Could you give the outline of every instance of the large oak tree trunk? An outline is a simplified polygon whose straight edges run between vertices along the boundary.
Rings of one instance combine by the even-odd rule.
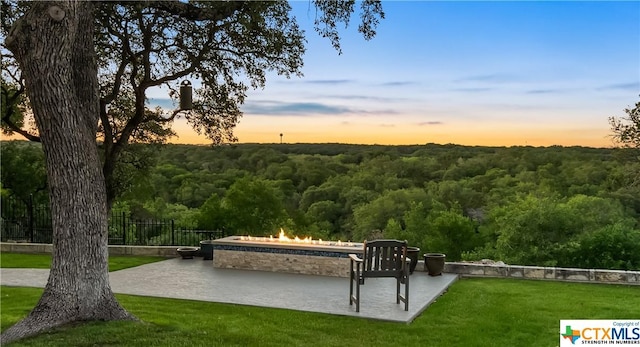
[[[110,288],[108,275],[107,214],[105,182],[96,144],[96,134],[99,111],[99,101],[96,58],[93,42],[93,4],[89,2],[62,1],[53,3],[34,2],[28,13],[17,22],[5,41],[20,64],[41,138],[47,165],[53,232],[53,256],[50,275],[43,294],[37,305],[26,318],[4,332],[1,339],[5,343],[74,321],[134,319],[117,302]]]

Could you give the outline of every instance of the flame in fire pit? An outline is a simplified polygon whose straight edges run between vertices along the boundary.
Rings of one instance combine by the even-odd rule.
[[[286,242],[305,243],[312,243],[312,241],[313,241],[311,237],[308,237],[301,239],[297,236],[296,236],[292,239],[285,235],[284,231],[285,230],[281,229],[278,239],[279,242]],[[322,239],[318,241],[322,242]]]
[[[271,242],[299,244],[322,245],[329,246],[346,246],[350,247],[355,246],[352,242],[333,241],[313,240],[310,236],[303,238],[296,236],[293,238],[286,236],[284,231],[281,227],[281,230],[277,238],[272,235],[268,237],[242,236],[240,236],[240,241],[248,241]]]

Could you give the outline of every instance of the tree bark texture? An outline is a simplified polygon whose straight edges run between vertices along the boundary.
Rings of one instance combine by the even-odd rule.
[[[42,297],[36,306],[26,318],[4,332],[1,337],[2,344],[33,335],[50,328],[76,321],[134,319],[117,302],[110,288],[108,273],[108,241],[106,191],[96,141],[97,122],[99,115],[99,101],[96,58],[93,37],[93,2],[60,1],[56,2],[34,2],[30,11],[14,25],[5,42],[20,64],[42,142],[47,168],[53,227],[53,255],[50,275]]]

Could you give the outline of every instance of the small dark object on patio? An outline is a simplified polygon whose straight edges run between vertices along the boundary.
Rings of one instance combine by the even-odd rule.
[[[446,255],[442,253],[425,253],[424,256],[425,265],[425,269],[430,276],[441,276],[445,265],[445,261]]]
[[[407,257],[411,259],[410,267],[409,270],[409,274],[413,274],[414,271],[417,266],[420,250],[420,248],[416,247],[407,247]]]
[[[199,250],[199,248],[193,247],[182,247],[177,249],[177,253],[183,258],[181,259],[193,259],[194,256],[198,254]]]
[[[213,258],[213,240],[202,240],[204,241],[200,241],[200,253],[202,257],[203,255],[203,260],[212,260]]]

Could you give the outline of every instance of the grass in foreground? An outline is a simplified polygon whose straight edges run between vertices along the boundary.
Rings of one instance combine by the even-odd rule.
[[[122,295],[117,296],[124,307],[141,319],[144,323],[116,322],[83,324],[65,328],[11,345],[14,346],[341,346],[555,346],[559,344],[559,319],[637,319],[640,315],[640,288],[631,286],[586,284],[506,279],[464,279],[456,282],[445,295],[440,298],[411,324],[391,323],[350,317],[236,305]],[[1,328],[5,329],[23,317],[36,302],[41,293],[41,289],[2,287]],[[264,293],[266,298],[277,293]]]
[[[51,265],[51,255],[47,254],[33,254],[11,253],[2,252],[0,255],[0,267],[5,268],[43,268],[48,269]],[[136,256],[109,256],[109,271],[115,271],[168,259],[161,257]]]

